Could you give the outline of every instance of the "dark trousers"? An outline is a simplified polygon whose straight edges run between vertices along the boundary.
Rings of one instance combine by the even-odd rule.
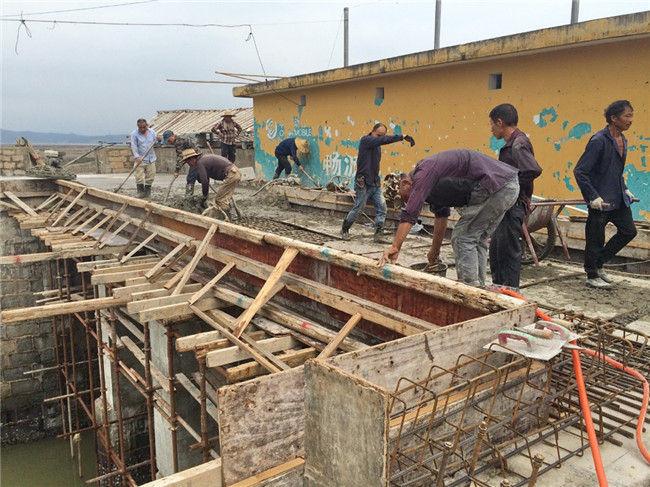
[[[197,166],[191,167],[193,166],[189,166],[189,168],[186,181],[188,186],[189,185],[194,185],[198,180],[198,168]]]
[[[227,158],[230,162],[234,163],[235,162],[236,154],[236,144],[223,144],[222,142],[221,149],[221,154],[222,156]]]
[[[522,225],[525,218],[525,210],[523,206],[517,203],[505,213],[503,218],[496,230],[491,237],[489,252],[489,258],[492,281],[495,284],[507,286],[519,289],[520,279],[522,248],[521,247]]]
[[[637,232],[630,207],[624,207],[610,211],[601,211],[589,208],[585,231],[585,256],[584,267],[589,279],[598,277],[597,270],[610,260],[636,236]],[[605,244],[605,230],[607,223],[611,223],[616,227],[617,233]]]
[[[292,172],[291,165],[288,159],[288,156],[275,153],[276,157],[278,161],[278,167],[277,167],[274,175],[274,179],[277,179],[284,169],[286,177]]]

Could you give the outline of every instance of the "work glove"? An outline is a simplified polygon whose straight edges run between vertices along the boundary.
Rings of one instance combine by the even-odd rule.
[[[410,145],[412,148],[415,144],[415,140],[410,135],[406,135],[402,138],[411,144]]]
[[[304,170],[302,165],[297,166],[299,167],[299,170],[304,172]]]
[[[598,210],[602,210],[604,201],[601,197],[598,197],[590,202],[590,207],[593,209]]]
[[[625,191],[625,195],[630,199],[628,200],[633,201],[635,197],[634,196],[629,189],[626,189]]]
[[[200,208],[204,210],[207,209],[207,200],[202,198],[199,204]]]

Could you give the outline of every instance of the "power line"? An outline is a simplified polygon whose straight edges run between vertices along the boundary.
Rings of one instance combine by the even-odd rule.
[[[80,11],[101,9],[108,8],[120,7],[125,6],[148,3],[156,2],[159,0],[142,0],[144,1],[132,2],[128,3],[99,6],[72,9],[51,11],[43,12],[29,13],[25,14],[25,13],[9,15],[7,17],[21,16],[28,15],[42,15],[56,13],[63,13]]]
[[[120,22],[75,21],[55,20],[31,19],[27,20],[22,18],[6,18],[2,17],[0,21],[17,22],[24,24],[28,22],[35,23],[44,23],[74,25],[94,25],[138,27],[180,27],[203,28],[211,27],[226,28],[233,28],[259,26],[303,25],[308,24],[328,23],[339,22],[339,20],[300,21],[296,22],[272,23],[248,24],[215,24],[211,23],[207,24],[175,23],[142,23]]]

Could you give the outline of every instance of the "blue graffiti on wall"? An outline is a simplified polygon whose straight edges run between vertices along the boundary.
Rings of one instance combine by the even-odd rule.
[[[549,122],[554,122],[557,118],[557,114],[554,107],[549,108],[545,108],[538,114],[533,117],[533,122],[541,128],[546,126],[548,122],[547,123],[546,117],[550,117]]]
[[[579,140],[584,136],[591,133],[591,124],[584,122],[577,124],[569,130],[568,136],[560,139],[554,142],[555,150],[560,152],[562,144],[570,140]]]
[[[498,158],[498,156],[501,148],[505,146],[507,142],[503,139],[498,139],[494,136],[492,135],[490,139],[490,143],[489,146],[492,151],[494,151]]]

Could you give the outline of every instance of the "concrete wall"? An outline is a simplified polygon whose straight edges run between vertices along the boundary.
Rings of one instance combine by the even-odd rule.
[[[384,147],[381,172],[408,171],[421,159],[439,151],[456,148],[468,148],[496,157],[503,142],[491,136],[488,112],[499,103],[512,103],[519,110],[519,127],[529,135],[544,173],[536,182],[535,195],[551,198],[581,198],[572,171],[591,135],[606,125],[603,113],[609,103],[618,99],[629,99],[635,110],[635,121],[625,134],[630,144],[625,175],[630,190],[642,200],[633,206],[634,218],[650,220],[650,194],[648,159],[650,116],[650,57],[622,54],[650,51],[650,36],[625,36],[625,29],[634,22],[648,33],[647,13],[563,27],[379,61],[366,70],[364,65],[290,78],[269,89],[257,85],[241,88],[241,95],[254,97],[256,173],[270,179],[276,166],[275,147],[283,138],[299,136],[309,140],[312,154],[304,166],[323,185],[334,175],[354,176],[359,138],[369,132],[376,121],[389,125],[389,134],[411,134],[417,142],[413,148],[402,142]],[[493,90],[490,83],[496,73],[501,75],[502,88]],[[607,30],[608,38],[588,43],[579,41],[599,39],[598,29]],[[375,98],[378,87],[383,89],[383,99]],[[558,46],[554,37],[566,39],[566,44]],[[309,180],[303,176],[303,184],[310,185]],[[306,104],[298,104],[302,95]]]

